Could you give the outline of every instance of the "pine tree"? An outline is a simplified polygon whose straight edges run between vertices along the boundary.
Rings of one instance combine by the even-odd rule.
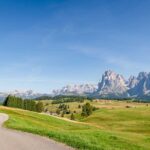
[[[70,117],[71,120],[75,120],[75,117],[73,113],[72,113]]]
[[[32,100],[30,102],[30,107],[31,111],[36,111],[36,102]]]
[[[41,112],[45,109],[44,108],[43,102],[38,102],[36,105],[36,110],[37,112]]]
[[[10,96],[9,94],[4,101],[3,104],[3,106],[8,106],[8,103]]]
[[[60,111],[59,107],[56,111],[56,114],[59,115],[60,115]]]
[[[61,113],[61,117],[64,117],[64,113],[65,115],[64,111]]]
[[[82,108],[82,114],[81,115],[86,117],[92,114],[93,107],[89,104],[91,103],[87,103],[83,105]]]

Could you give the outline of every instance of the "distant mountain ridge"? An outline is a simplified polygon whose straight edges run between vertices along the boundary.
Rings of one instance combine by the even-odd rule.
[[[22,91],[16,90],[15,91],[9,92],[0,92],[0,101],[3,101],[8,95],[12,95],[23,98],[24,99],[32,99],[42,96],[50,96],[50,94],[37,93],[31,90]]]
[[[149,98],[150,96],[150,73],[142,72],[141,71],[137,77],[133,77],[132,81],[131,81],[133,85],[131,86],[133,87],[129,87],[130,89],[128,91],[131,96],[141,98]]]
[[[123,76],[114,72],[115,71],[108,70],[107,72],[106,70],[102,76],[101,81],[97,84],[88,84],[72,85],[68,85],[62,88],[57,90],[53,90],[51,94],[37,93],[31,90],[23,91],[16,90],[12,92],[0,92],[0,101],[2,101],[9,95],[13,95],[26,99],[34,99],[38,97],[49,96],[65,95],[65,96],[69,95],[78,96],[85,96],[99,98],[132,98],[150,100],[150,73],[145,72],[141,72],[136,76],[138,77],[132,76],[130,76],[130,78],[126,80]]]
[[[62,88],[63,89],[55,90],[53,91],[53,95],[85,95],[93,97],[102,98],[133,98],[150,99],[150,73],[142,72],[139,73],[137,77],[133,76],[132,76],[127,80],[121,75],[114,72],[115,71],[108,70],[102,75],[102,79],[101,80],[97,85],[89,84],[67,86]]]
[[[97,89],[98,88],[97,85],[91,84],[83,84],[79,85],[68,85],[62,88],[63,89],[53,90],[53,95],[85,95],[94,93]]]

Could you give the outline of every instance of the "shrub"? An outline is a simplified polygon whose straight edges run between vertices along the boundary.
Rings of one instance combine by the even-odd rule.
[[[79,110],[81,107],[81,105],[78,105]]]
[[[36,105],[36,110],[37,112],[41,112],[45,109],[44,108],[43,102],[38,102]]]
[[[64,117],[64,113],[65,115],[64,111],[61,113],[61,117]]]
[[[131,108],[131,106],[127,106],[129,105],[125,106],[127,108]]]
[[[70,117],[71,120],[75,120],[75,117],[73,113],[72,113]]]
[[[60,109],[57,109],[56,112],[57,115],[60,115]]]
[[[86,117],[92,114],[93,108],[94,107],[89,104],[91,103],[87,103],[82,106],[82,111],[81,115]]]

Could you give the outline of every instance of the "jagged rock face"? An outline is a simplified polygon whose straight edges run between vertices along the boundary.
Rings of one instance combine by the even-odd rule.
[[[76,85],[63,87],[62,89],[53,91],[53,95],[86,95],[96,97],[116,98],[125,98],[129,97],[142,98],[150,98],[150,73],[147,73],[143,72],[139,73],[138,77],[132,76],[126,81],[123,76],[112,71],[108,70],[102,76],[102,80],[98,83],[97,87],[96,85],[87,84],[83,85]]]
[[[138,97],[149,96],[150,94],[150,73],[142,72],[140,72],[136,80],[136,82],[135,86],[130,87],[129,91],[128,91],[130,95],[134,97]]]
[[[126,97],[128,96],[127,92],[128,88],[125,80],[122,75],[116,74],[115,72],[108,70],[110,71],[107,71],[103,74],[101,82],[98,85],[98,89],[96,93],[95,94],[102,97]]]
[[[53,90],[53,95],[80,95],[89,94],[95,92],[97,89],[97,85],[89,84],[84,84],[82,85],[68,85],[59,90]]]
[[[52,96],[61,95],[83,95],[97,97],[116,98],[125,98],[130,97],[146,99],[150,99],[150,73],[142,72],[141,71],[137,77],[133,76],[130,77],[129,80],[126,81],[123,76],[112,71],[108,70],[102,75],[102,79],[98,84],[98,85],[89,84],[77,85],[70,85],[66,86],[61,89],[57,90],[53,90]],[[14,92],[10,92],[6,93],[0,92],[0,100],[2,100],[9,94],[17,96],[24,98],[34,98],[42,96],[50,96],[50,94],[44,94],[36,93],[31,90],[25,91],[21,91],[15,90]]]
[[[130,76],[130,77],[128,81],[128,85],[129,89],[134,88],[138,83],[138,81],[136,77],[134,76]]]

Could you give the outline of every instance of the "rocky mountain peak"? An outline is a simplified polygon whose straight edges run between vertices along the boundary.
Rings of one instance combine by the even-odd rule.
[[[92,93],[96,91],[97,89],[97,85],[91,84],[82,84],[78,85],[68,85],[62,88],[57,90],[53,90],[53,95],[83,95]]]
[[[150,98],[150,73],[142,72],[139,73],[137,77],[133,76],[129,76],[131,77],[127,80],[125,80],[123,76],[119,74],[118,74],[111,70],[106,70],[108,71],[105,71],[100,82],[99,81],[98,86],[96,85],[84,84],[86,85],[79,85],[67,86],[59,90],[55,90],[57,91],[53,92],[57,95],[61,94],[64,95],[70,94],[73,95],[82,95],[84,94],[90,96],[98,97],[115,98],[125,98],[129,97],[140,98]]]
[[[145,72],[140,72],[138,75],[137,79],[140,80],[145,79],[143,78],[147,78],[149,73]]]
[[[115,76],[117,74],[115,72],[111,70],[106,70],[108,71],[105,71],[104,75],[107,76]]]
[[[131,88],[135,87],[138,83],[138,79],[134,76],[130,76],[129,80],[128,81],[128,87]]]
[[[143,97],[147,96],[146,97],[150,95],[150,73],[144,72],[140,72],[137,77],[137,78],[135,77],[129,81],[129,86],[130,90],[129,88],[128,93],[131,95],[129,96],[135,97],[139,97],[139,98]]]
[[[104,71],[106,72],[102,75],[102,79],[101,81],[98,85],[97,95],[101,95],[103,97],[109,96],[111,97],[115,97],[119,96],[123,97],[127,94],[125,94],[127,90],[126,80],[124,79],[122,75],[115,73],[114,71],[108,70],[109,71]]]
[[[124,83],[125,81],[124,77],[122,75],[118,74],[111,70],[107,70],[109,71],[105,71],[105,72],[102,76],[102,80],[108,80],[110,81],[115,80],[113,81],[119,80],[119,81]]]

